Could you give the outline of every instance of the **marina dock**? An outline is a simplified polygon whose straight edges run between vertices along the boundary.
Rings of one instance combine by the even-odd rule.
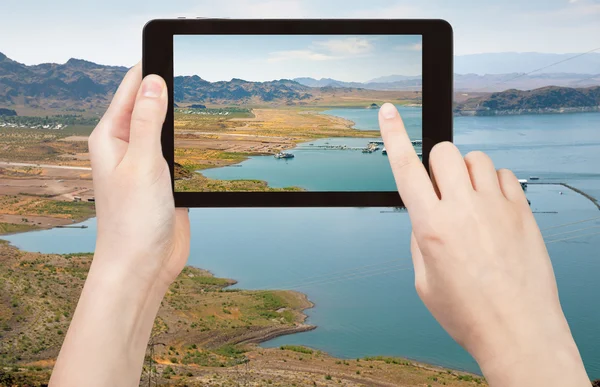
[[[384,143],[383,141],[371,141],[367,143],[366,147],[353,147],[345,145],[311,145],[299,147],[296,149],[302,149],[306,150],[311,149],[334,150],[348,150],[361,151],[364,153],[373,153],[380,150]],[[422,140],[413,140],[411,142],[413,146],[422,146]]]

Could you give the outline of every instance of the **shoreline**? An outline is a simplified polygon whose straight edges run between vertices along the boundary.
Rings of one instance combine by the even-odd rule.
[[[585,113],[600,113],[600,106],[598,107],[563,108],[550,108],[528,109],[506,110],[461,110],[453,112],[455,117],[475,117],[498,116],[509,116],[532,115],[570,114]]]
[[[316,307],[316,303],[309,299],[307,294],[293,290],[275,290],[263,289],[251,290],[235,288],[231,295],[235,296],[239,292],[247,292],[250,294],[265,292],[280,292],[292,294],[299,298],[302,304],[298,309],[300,319],[295,326],[277,327],[263,331],[255,331],[235,337],[228,341],[228,344],[244,346],[247,345],[260,351],[280,351],[279,347],[264,347],[260,345],[266,343],[277,338],[290,335],[312,331],[317,329],[318,325],[307,324],[308,315],[304,313],[307,310]],[[428,363],[410,358],[411,357],[377,355],[373,356],[363,356],[358,358],[363,359],[370,359],[396,363],[405,361],[412,366],[431,371],[451,371],[456,373],[481,377],[481,375],[470,371],[458,368],[451,368],[433,363]],[[238,284],[237,280],[228,278],[216,277],[212,271],[195,266],[187,265],[186,269],[197,270],[207,274],[208,276],[226,281],[226,285],[225,289]],[[299,344],[300,347],[308,348],[336,360],[346,361],[354,359],[353,357],[335,356],[324,350],[318,348]],[[43,254],[30,251],[24,250],[1,238],[4,235],[0,235],[0,243],[6,243],[12,248],[30,254]],[[48,255],[66,256],[93,255],[93,253],[85,252],[81,253],[70,253],[64,254],[48,253]],[[31,364],[49,361],[50,360],[39,360],[31,363]],[[162,362],[161,364],[171,364]],[[170,365],[176,365],[175,362]],[[157,319],[161,316],[157,315]]]
[[[219,184],[219,182],[237,182],[241,184],[245,182],[258,182],[265,187],[261,191],[278,190],[289,190],[306,191],[302,188],[294,186],[278,188],[270,187],[268,182],[260,179],[233,179],[227,180],[210,178],[203,174],[202,171],[219,169],[227,167],[240,167],[244,161],[248,161],[251,157],[266,156],[271,156],[280,151],[289,151],[295,149],[301,144],[309,143],[313,141],[346,138],[350,139],[359,138],[380,138],[379,132],[374,130],[361,130],[355,128],[356,122],[336,115],[323,113],[333,108],[321,109],[317,107],[303,107],[299,109],[280,110],[276,109],[252,109],[253,118],[247,119],[234,118],[230,120],[237,123],[247,123],[239,130],[247,130],[248,123],[257,122],[270,122],[264,119],[264,115],[275,114],[292,115],[318,117],[326,121],[326,127],[334,131],[325,137],[319,133],[313,133],[314,128],[302,126],[307,124],[299,124],[298,129],[292,130],[301,130],[301,133],[290,137],[266,136],[258,134],[242,133],[232,133],[196,132],[197,137],[210,135],[218,137],[225,137],[229,136],[247,139],[261,138],[265,139],[280,139],[281,143],[273,142],[278,145],[274,147],[275,152],[270,148],[268,153],[263,150],[252,152],[242,152],[237,159],[208,167],[204,165],[194,164],[203,167],[194,170],[175,180],[176,192],[200,192],[192,189],[186,189],[196,181],[199,185],[205,179],[205,184]],[[185,169],[188,164],[178,161],[177,156],[175,162]],[[332,136],[335,132],[341,130],[347,132],[340,136]],[[319,123],[313,124],[318,126],[323,124]],[[249,189],[246,191],[253,191],[257,189]],[[256,131],[261,132],[257,127]],[[345,134],[355,134],[350,136]]]
[[[463,381],[462,376],[470,374],[469,380],[482,377],[478,374],[411,360],[407,358],[386,356],[370,356],[357,358],[355,365],[361,372],[346,368],[352,360],[333,356],[324,351],[304,346],[285,345],[273,348],[263,348],[258,344],[283,336],[312,330],[318,327],[305,323],[307,316],[304,311],[316,305],[305,294],[296,291],[254,290],[221,291],[236,283],[235,280],[216,277],[208,270],[187,266],[170,287],[155,321],[155,325],[159,330],[160,340],[166,343],[164,347],[155,348],[154,365],[163,372],[168,367],[178,369],[178,374],[196,378],[219,372],[235,374],[237,369],[250,362],[254,368],[273,372],[273,378],[297,377],[297,372],[306,373],[308,377],[332,375],[340,379],[350,380],[375,386],[395,386],[391,376],[409,381],[416,369],[428,373],[418,376],[424,378],[442,374],[453,381]],[[242,300],[261,300],[262,295],[279,295],[285,299],[289,309],[296,316],[293,323],[281,324],[271,319],[268,325],[259,325],[245,333],[243,328],[230,331],[229,325],[212,327],[203,334],[204,328],[187,325],[193,321],[199,321],[193,310],[181,314],[179,306],[182,299],[200,300],[200,304],[208,302],[208,306],[197,305],[203,316],[211,316],[222,306],[231,310],[226,314],[219,313],[220,319],[237,314],[235,305],[245,305]],[[1,242],[0,248],[5,253],[1,254],[4,268],[19,267],[11,274],[17,282],[28,279],[32,274],[48,268],[89,267],[93,253],[51,254],[28,252],[6,242]],[[55,328],[67,329],[70,318],[61,318],[47,339],[51,344],[40,351],[25,351],[12,367],[23,376],[27,369],[32,377],[42,377],[51,371],[64,335]],[[21,316],[28,316],[28,305],[36,302],[36,292],[30,293],[17,292],[13,295],[20,298],[19,305],[7,322],[12,329],[6,331],[5,344],[9,345],[24,334],[33,335],[40,330],[34,326],[19,324]],[[77,275],[72,287],[57,288],[46,296],[49,310],[60,304],[62,309],[66,307],[71,316],[85,278]],[[196,360],[190,363],[183,361],[195,353],[225,356],[224,348],[233,348],[240,345],[238,352],[228,349],[226,364],[219,356],[207,365]],[[44,285],[71,278],[70,270],[57,270],[62,277],[45,279]],[[214,290],[198,292],[193,290],[197,283]],[[246,312],[257,307],[261,303],[244,306]],[[207,297],[220,305],[212,307]],[[383,374],[376,370],[387,369]],[[45,321],[35,322],[43,325]],[[253,313],[262,313],[260,309]],[[44,312],[36,309],[36,313]]]

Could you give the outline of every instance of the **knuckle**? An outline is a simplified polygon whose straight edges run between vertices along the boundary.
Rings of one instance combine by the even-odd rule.
[[[424,232],[421,237],[422,241],[421,243],[429,248],[440,246],[444,244],[444,239],[440,234],[440,233],[433,230],[425,232]]]
[[[401,155],[399,156],[393,160],[392,164],[394,169],[397,170],[402,170],[411,165],[415,162],[414,158],[409,155]]]
[[[419,232],[418,239],[418,243],[421,248],[426,250],[435,249],[445,244],[445,238],[446,231],[444,230],[452,229],[452,225],[442,221],[434,224],[423,224]]]
[[[487,162],[490,160],[488,156],[483,152],[479,151],[470,151],[465,157],[465,161],[466,161],[472,164],[476,163]]]
[[[421,299],[427,298],[427,294],[426,283],[424,279],[420,277],[416,277],[418,278],[415,278],[415,288],[417,293]]]
[[[455,146],[451,143],[447,141],[446,141],[435,144],[430,153],[430,159],[432,162],[436,162],[442,159],[448,155],[450,153],[454,151]]]
[[[156,120],[153,117],[151,113],[146,113],[143,111],[139,112],[135,113],[137,114],[132,115],[131,121],[131,125],[133,126],[142,127],[146,127],[155,124]]]
[[[142,126],[157,125],[161,124],[164,120],[165,115],[163,112],[163,106],[161,102],[154,99],[143,98],[137,101],[133,113],[131,117],[131,125],[138,125]]]
[[[512,171],[508,169],[503,168],[498,170],[497,174],[508,181],[510,180],[514,180],[516,181],[517,179],[515,175]]]

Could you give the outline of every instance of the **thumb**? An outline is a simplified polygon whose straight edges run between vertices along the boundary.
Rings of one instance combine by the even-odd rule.
[[[131,118],[130,135],[127,155],[137,162],[147,162],[153,160],[158,156],[162,159],[161,134],[167,110],[168,99],[166,83],[162,78],[156,75],[149,75],[143,80],[137,95]]]

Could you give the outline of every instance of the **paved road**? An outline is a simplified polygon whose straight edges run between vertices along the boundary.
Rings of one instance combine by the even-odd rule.
[[[30,163],[22,163],[8,162],[4,162],[0,161],[0,166],[4,166],[25,167],[29,167],[52,168],[57,169],[80,170],[84,170],[89,171],[92,169],[89,167],[65,166],[57,165],[38,164]]]

